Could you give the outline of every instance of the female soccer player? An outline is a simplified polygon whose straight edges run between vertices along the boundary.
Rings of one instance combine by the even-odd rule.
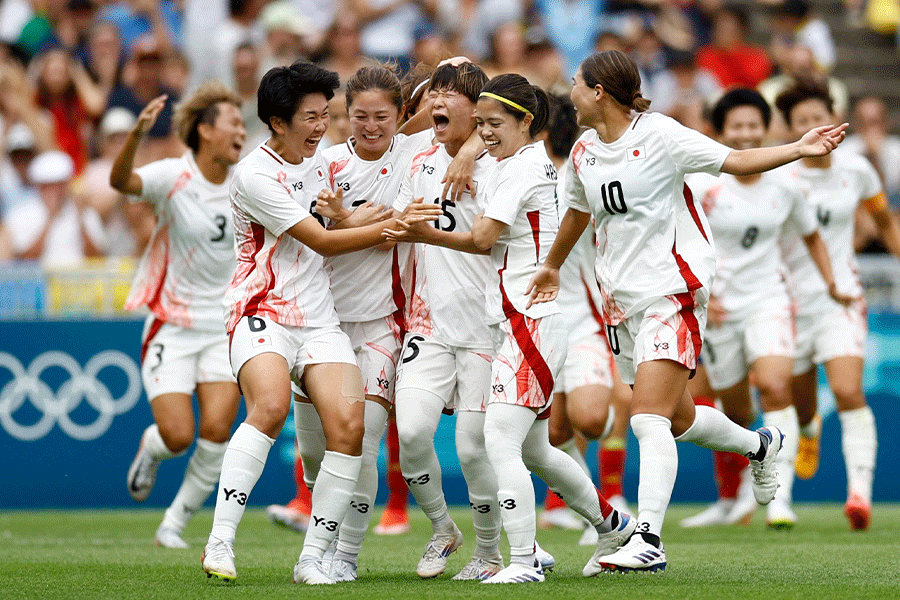
[[[528,290],[533,304],[554,299],[559,288],[559,267],[593,215],[598,243],[595,271],[603,298],[607,337],[624,382],[633,385],[631,425],[640,447],[639,515],[637,533],[616,553],[599,558],[601,567],[612,570],[659,570],[666,567],[665,552],[659,537],[677,470],[675,438],[722,450],[738,452],[751,459],[756,500],[762,504],[772,501],[777,485],[774,461],[782,443],[782,433],[766,426],[755,433],[740,427],[712,407],[695,407],[685,387],[700,350],[706,318],[706,304],[715,262],[705,217],[683,181],[685,173],[699,171],[745,175],[768,170],[805,156],[827,155],[843,139],[846,125],[818,127],[793,144],[763,149],[732,150],[664,116],[645,112],[650,102],[641,96],[639,71],[632,60],[617,50],[596,53],[581,62],[571,95],[581,124],[588,128],[572,151],[573,176],[568,179],[565,202],[569,207],[554,245]]]
[[[873,471],[875,467],[877,441],[874,417],[862,390],[862,376],[867,333],[866,307],[853,251],[854,217],[860,204],[872,215],[886,246],[894,256],[900,257],[900,230],[888,207],[884,190],[876,171],[868,161],[858,155],[841,153],[839,161],[830,156],[812,156],[791,167],[789,172],[810,187],[809,201],[814,210],[833,265],[838,289],[857,298],[851,306],[842,306],[829,297],[830,290],[817,275],[796,234],[785,239],[783,250],[790,273],[790,288],[796,302],[797,353],[794,364],[792,387],[807,457],[812,454],[817,465],[821,421],[816,418],[816,365],[823,364],[835,398],[842,431],[842,446],[847,470],[848,492],[845,513],[853,530],[867,530],[870,520]],[[781,94],[775,102],[793,134],[798,136],[804,128],[817,127],[834,119],[832,99],[826,89],[806,83],[797,85]],[[809,467],[805,474],[810,477],[816,470]]]
[[[785,434],[785,443],[777,458],[779,490],[767,507],[767,523],[774,528],[791,528],[797,519],[790,504],[799,429],[790,391],[790,380],[795,350],[791,304],[778,244],[783,231],[798,231],[821,278],[834,299],[848,305],[853,298],[837,293],[827,250],[818,233],[815,216],[806,201],[806,188],[779,169],[749,176],[723,175],[720,179],[706,173],[688,174],[686,182],[704,208],[716,246],[716,275],[709,302],[709,321],[702,353],[708,379],[728,418],[744,427],[749,426],[751,413],[750,376],[759,393],[764,425],[776,427]],[[772,113],[768,103],[754,90],[737,88],[726,93],[712,109],[712,125],[720,142],[734,149],[758,148],[763,142]],[[698,526],[736,522],[747,516],[747,508],[737,507],[741,514],[730,515],[736,500],[723,499],[682,525]]]
[[[144,431],[138,451],[128,471],[128,491],[137,502],[143,502],[152,490],[160,461],[186,452],[195,436],[192,396],[196,391],[200,413],[199,436],[181,486],[155,535],[157,545],[173,548],[188,548],[181,536],[184,527],[214,489],[237,410],[240,395],[229,364],[227,338],[222,327],[221,297],[225,294],[234,260],[232,216],[228,191],[231,167],[237,162],[246,136],[238,96],[218,84],[207,84],[177,106],[175,117],[178,134],[189,149],[181,158],[161,160],[134,170],[134,154],[143,135],[152,127],[167,100],[165,95],[152,100],[143,110],[114,163],[109,180],[113,188],[155,207],[157,219],[154,234],[140,262],[126,308],[133,309],[145,304],[150,310],[142,338],[142,377],[155,422]]]
[[[498,482],[498,502],[510,545],[510,565],[489,578],[484,583],[516,583],[545,581],[535,548],[535,500],[529,470],[543,479],[599,531],[598,549],[583,570],[586,577],[601,572],[596,559],[615,550],[628,539],[637,524],[628,515],[620,515],[603,498],[573,458],[549,444],[547,422],[555,378],[563,367],[568,343],[555,301],[526,308],[526,287],[553,240],[558,225],[555,188],[557,173],[541,142],[533,141],[548,121],[549,103],[546,94],[519,75],[505,74],[490,80],[480,93],[475,114],[479,132],[497,166],[485,184],[488,201],[483,217],[477,217],[469,233],[437,232],[418,226],[419,240],[471,253],[491,250],[491,277],[486,286],[487,317],[497,354],[491,367],[491,389],[483,427],[487,453]]]
[[[327,171],[313,158],[328,124],[327,104],[338,85],[337,74],[300,60],[289,67],[272,68],[262,79],[258,94],[258,112],[273,136],[248,154],[235,173],[231,194],[239,262],[225,297],[232,367],[248,404],[248,416],[235,433],[225,453],[212,530],[202,561],[205,573],[227,580],[236,578],[233,547],[236,530],[248,498],[261,473],[269,451],[291,407],[291,381],[295,382],[315,407],[324,427],[325,452],[313,491],[311,519],[292,580],[312,584],[334,584],[321,560],[349,506],[360,471],[365,399],[362,378],[348,337],[340,330],[322,258],[374,246],[382,242],[383,222],[346,230],[326,230],[314,216],[315,190],[327,186]],[[348,221],[361,222],[366,215],[383,220],[384,212],[368,207],[355,211]]]

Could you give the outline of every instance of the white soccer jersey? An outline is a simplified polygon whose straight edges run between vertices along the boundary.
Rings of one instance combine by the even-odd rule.
[[[157,217],[156,227],[138,266],[126,307],[130,310],[145,304],[161,321],[182,327],[207,331],[223,332],[222,299],[234,269],[235,261],[234,238],[229,191],[230,179],[221,185],[212,184],[200,172],[190,151],[181,157],[161,160],[137,169],[142,185],[142,195],[131,199],[153,204]]]
[[[627,131],[617,140],[609,144],[602,142],[594,129],[586,131],[573,148],[571,157],[574,173],[567,179],[565,205],[594,216],[598,248],[595,270],[603,297],[604,320],[612,326],[643,309],[656,298],[698,289],[709,285],[715,268],[714,250],[705,215],[684,182],[684,174],[691,172],[719,173],[731,149],[658,113],[636,115]]]
[[[411,294],[407,316],[407,331],[433,337],[450,346],[485,349],[493,349],[485,314],[486,303],[485,298],[491,266],[490,257],[460,252],[442,247],[416,244],[412,273]],[[452,160],[442,145],[434,145],[415,155],[407,170],[394,209],[403,211],[411,201],[422,196],[427,203],[441,204],[444,213],[434,225],[445,231],[469,231],[476,215],[482,213],[486,207],[485,184],[496,162],[485,152],[476,159],[473,176],[476,191],[474,200],[467,192],[458,202],[440,199],[444,185],[440,182]]]
[[[542,265],[555,239],[559,222],[556,193],[557,172],[541,141],[524,146],[512,156],[500,161],[487,181],[485,190],[488,200],[484,216],[505,224],[507,228],[491,249],[492,272],[487,295],[487,317],[489,323],[500,323],[516,313],[535,319],[560,312],[556,301],[536,304],[526,309],[528,299],[525,292],[537,268]]]
[[[420,151],[430,147],[433,135],[430,129],[411,136],[400,134],[395,135],[388,150],[377,161],[365,161],[356,154],[352,140],[326,149],[322,154],[327,165],[332,189],[343,189],[343,205],[351,210],[366,201],[390,207],[397,198],[402,180],[413,156]],[[335,307],[341,322],[359,322],[375,320],[390,314],[399,308],[395,301],[394,286],[398,285],[401,266],[395,258],[397,253],[372,248],[326,259],[325,266],[330,278]]]
[[[226,294],[227,329],[230,333],[242,317],[256,315],[268,318],[282,325],[316,327],[338,324],[327,275],[323,266],[323,257],[290,236],[286,231],[297,223],[312,216],[325,221],[313,211],[318,191],[328,187],[327,169],[319,154],[296,165],[288,163],[269,147],[262,144],[248,154],[236,167],[231,192],[238,265]]]
[[[862,201],[879,198],[882,193],[882,186],[877,173],[870,163],[861,156],[840,151],[833,156],[831,168],[822,169],[805,167],[800,161],[788,166],[789,172],[805,183],[810,191],[809,202],[818,221],[820,233],[827,247],[837,288],[843,294],[862,296],[863,292],[858,275],[858,266],[853,247],[855,215],[858,204]],[[790,272],[790,288],[800,315],[821,314],[835,306],[820,275],[796,230],[789,230],[783,239],[784,257]]]
[[[742,184],[732,175],[724,174],[719,178],[703,173],[688,175],[685,181],[702,206],[708,220],[715,243],[716,257],[716,272],[711,291],[720,301],[727,314],[727,320],[733,322],[741,321],[767,306],[790,306],[790,300],[785,279],[785,267],[780,255],[779,240],[785,226],[791,225],[805,237],[816,230],[815,216],[806,201],[807,189],[797,178],[791,176],[783,169],[763,173],[759,180],[749,185]]]

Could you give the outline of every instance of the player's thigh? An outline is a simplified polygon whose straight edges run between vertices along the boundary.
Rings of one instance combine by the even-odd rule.
[[[862,379],[864,364],[863,358],[854,356],[835,357],[828,361],[824,365],[829,384],[835,396],[837,407],[839,411],[858,409],[866,406],[866,402],[862,387]]]
[[[170,394],[181,394],[192,396],[196,388],[198,358],[203,346],[203,340],[198,340],[195,333],[188,329],[154,320],[160,327],[146,326],[142,346],[141,376],[147,396],[151,401],[160,396]]]
[[[399,327],[392,317],[363,322],[341,323],[341,328],[349,337],[360,368],[365,394],[369,396],[378,397],[390,402],[393,398],[396,366],[399,358],[402,343],[402,339]]]
[[[742,323],[734,322],[727,322],[717,327],[710,327],[706,330],[701,353],[704,370],[710,386],[714,391],[726,390],[734,386],[747,377],[749,364],[746,356]]]
[[[425,391],[443,400],[446,408],[454,408],[454,396],[457,380],[456,357],[454,349],[433,338],[415,333],[408,333],[405,337],[396,374],[395,393],[396,409],[397,413],[415,409],[415,405],[406,405],[415,400],[420,391]]]
[[[489,403],[512,404],[540,410],[550,407],[555,379],[559,376],[567,351],[567,336],[559,314],[554,314],[535,320],[518,314],[495,326],[494,332],[499,348],[491,370],[491,395]]]
[[[490,397],[492,371],[494,357],[492,352],[486,349],[470,349],[456,348],[455,353],[456,383],[456,409],[461,412],[484,412]]]
[[[722,402],[722,412],[734,422],[744,427],[749,427],[752,420],[752,414],[753,410],[750,392],[749,378],[745,377],[736,384],[728,388],[716,392],[716,396]]]
[[[150,402],[153,416],[166,447],[175,452],[180,452],[187,449],[193,441],[194,435],[194,417],[192,396],[184,393],[166,393],[155,396]]]
[[[601,437],[607,428],[608,424],[610,399],[612,392],[612,388],[598,384],[580,386],[573,390],[567,395],[568,405],[568,414],[573,427],[587,439],[597,439]]]

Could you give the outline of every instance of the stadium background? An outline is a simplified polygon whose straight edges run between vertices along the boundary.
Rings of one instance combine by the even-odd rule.
[[[132,251],[62,265],[43,259],[23,261],[7,238],[17,227],[12,206],[23,198],[10,198],[9,169],[0,170],[0,383],[0,450],[2,454],[0,509],[133,507],[124,479],[140,434],[152,418],[139,378],[139,340],[143,317],[121,311],[142,239],[139,223],[131,221]],[[307,54],[338,70],[363,62],[364,44],[378,44],[355,19],[356,53],[346,56],[333,44],[353,13],[375,8],[384,2],[356,0],[340,11],[331,0],[289,2],[193,0],[187,5],[169,1],[95,2],[91,0],[1,0],[3,81],[0,121],[5,164],[16,148],[9,135],[16,120],[31,123],[33,152],[63,146],[84,169],[102,159],[103,123],[118,85],[140,96],[139,62],[158,58],[166,68],[165,84],[188,94],[199,72],[190,62],[226,38],[232,50],[249,42],[261,57],[254,78],[275,61]],[[394,9],[372,23],[406,35],[413,45],[400,54],[384,47],[378,58],[392,58],[402,66],[464,52],[496,72],[521,70],[562,91],[580,50],[565,40],[583,33],[582,53],[614,30],[618,42],[652,72],[661,99],[675,82],[688,103],[669,105],[668,110],[688,123],[722,84],[709,89],[696,66],[696,51],[710,41],[719,1],[646,3],[628,2],[485,0],[399,1]],[[826,25],[834,44],[834,61],[816,62],[818,37],[804,47],[799,27],[790,40],[773,24],[775,15],[802,11],[804,0],[786,0],[774,8],[770,3],[736,3],[750,18],[749,36],[769,51],[774,77],[797,68],[778,53],[782,43],[808,49],[813,57],[812,75],[841,83],[849,100],[846,117],[857,100],[870,95],[883,100],[892,116],[900,101],[895,35],[898,12],[896,0],[820,2],[808,17]],[[880,442],[873,500],[900,502],[900,462],[891,459],[889,443],[900,420],[900,267],[870,246],[860,260],[870,306],[870,332],[864,386],[878,425]],[[115,23],[121,32],[118,69],[113,83],[87,68],[109,100],[102,110],[69,129],[35,92],[46,52],[61,48],[91,67],[90,43],[99,23]],[[824,424],[822,466],[814,479],[795,483],[796,501],[844,501],[845,475],[833,398],[821,379],[820,400]],[[292,496],[293,425],[287,422],[250,504],[284,503]],[[710,501],[715,495],[709,452],[680,444],[680,471],[673,498],[677,503]],[[453,449],[453,417],[444,417],[436,438],[449,502],[466,504],[465,486]],[[179,484],[189,454],[165,464],[147,506],[165,506]],[[167,131],[143,147],[143,162],[182,151]],[[637,452],[634,437],[630,438],[625,480],[626,496],[634,502],[637,484]],[[561,35],[554,16],[582,14],[589,16],[592,24]],[[898,139],[888,136],[878,148],[864,144],[874,162],[897,155]],[[900,158],[882,173],[893,203],[899,198]],[[72,182],[72,197],[90,205],[92,191],[82,172]],[[191,16],[203,7],[214,7],[200,31],[191,30]],[[468,29],[450,14],[461,6],[474,8]],[[522,44],[520,55],[506,56],[497,48]],[[224,76],[236,87],[242,84],[237,68]],[[679,80],[678,67],[691,64],[690,78]],[[83,143],[72,148],[62,142],[73,135]],[[590,451],[589,464],[596,470],[596,452]],[[547,67],[546,56],[557,56],[555,66]],[[511,22],[514,36],[501,37]],[[854,121],[855,132],[863,133],[863,123]],[[20,87],[9,86],[18,72]],[[895,127],[886,119],[883,134]]]

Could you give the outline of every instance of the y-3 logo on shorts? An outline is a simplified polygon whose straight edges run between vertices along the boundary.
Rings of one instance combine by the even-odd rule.
[[[493,392],[497,394],[501,394],[504,392],[504,388],[503,384],[494,384],[492,387]]]
[[[666,342],[660,342],[658,343],[654,343],[654,347],[657,352],[661,350],[665,351],[669,349],[669,344]]]
[[[378,377],[380,378],[376,378],[378,386],[386,391],[389,387],[389,383],[388,379],[382,378]]]

